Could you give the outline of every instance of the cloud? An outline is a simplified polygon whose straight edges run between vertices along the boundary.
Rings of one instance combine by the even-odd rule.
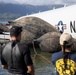
[[[67,4],[76,4],[76,0],[62,0],[62,3]]]
[[[48,0],[6,0],[8,1],[4,0],[0,0],[3,2],[9,3],[13,3],[26,4],[30,4],[35,5],[48,4],[55,4],[57,2],[58,3],[60,1]]]
[[[14,0],[17,2],[22,4],[26,3],[24,4],[31,4],[35,5],[46,4],[65,4],[67,2],[68,4],[68,1],[64,0],[66,1],[62,0],[21,0],[23,1],[19,0]],[[70,2],[70,1],[69,0],[69,2]],[[72,2],[73,2],[73,1],[72,0]]]
[[[0,2],[11,3],[13,3],[18,4],[16,3],[21,4],[29,4],[36,5],[49,4],[75,4],[76,2],[76,0],[0,0]]]
[[[23,1],[19,0],[16,0],[17,2],[23,4],[23,3],[28,4],[38,5],[41,4],[52,4],[50,3],[54,4],[56,2],[53,0],[21,0]]]
[[[0,0],[0,2],[7,3],[17,3],[16,0]]]

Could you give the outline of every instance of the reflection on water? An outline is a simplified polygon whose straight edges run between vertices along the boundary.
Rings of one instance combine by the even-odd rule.
[[[54,66],[39,56],[34,53],[32,49],[31,51],[32,57],[34,63],[35,69],[35,75],[55,75],[55,71]],[[46,52],[41,52],[38,48],[37,52],[42,55],[49,59],[50,61],[51,59],[51,54]],[[0,75],[8,75],[7,70],[2,69],[1,65],[1,61],[0,64]]]

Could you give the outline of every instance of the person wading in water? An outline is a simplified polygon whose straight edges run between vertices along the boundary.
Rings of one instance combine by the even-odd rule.
[[[9,73],[9,75],[13,74],[12,75],[14,74],[15,75],[28,75],[29,72],[29,75],[34,75],[34,68],[30,53],[29,47],[25,44],[20,43],[21,37],[22,27],[16,26],[12,26],[11,30],[10,28],[10,33],[11,41],[10,42],[6,44],[1,53],[1,58],[2,68],[7,69]]]

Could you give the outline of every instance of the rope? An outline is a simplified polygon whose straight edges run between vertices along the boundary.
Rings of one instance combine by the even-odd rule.
[[[34,42],[32,42],[34,51],[34,53],[42,58],[51,64],[52,64],[52,62],[42,55],[37,53],[36,49],[34,45]]]

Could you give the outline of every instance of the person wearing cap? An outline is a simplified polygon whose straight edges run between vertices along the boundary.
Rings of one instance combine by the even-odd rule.
[[[71,48],[73,44],[73,39],[71,35],[67,33],[63,33],[62,35],[61,33],[60,39],[60,43],[62,50],[59,52],[53,53],[52,56],[52,63],[55,65],[56,69],[56,75],[76,75],[76,53],[72,51],[71,52]]]
[[[5,45],[4,49],[2,50],[1,57],[2,68],[7,69],[9,73],[9,75],[13,74],[16,75],[29,75],[27,74],[31,75],[34,75],[34,68],[30,53],[29,47],[27,45],[20,43],[21,37],[22,27],[16,26],[12,26],[11,30],[10,28],[10,33],[11,41]]]

